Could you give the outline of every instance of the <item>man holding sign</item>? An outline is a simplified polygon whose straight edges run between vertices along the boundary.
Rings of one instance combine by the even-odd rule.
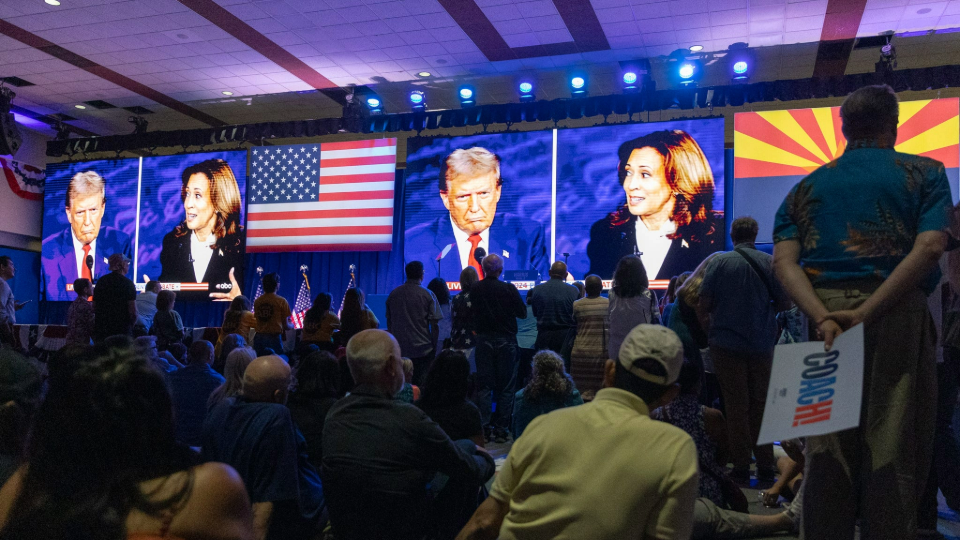
[[[915,537],[918,494],[926,480],[932,454],[935,396],[935,331],[925,298],[937,280],[934,270],[945,246],[951,195],[943,164],[934,160],[895,152],[899,107],[894,90],[885,85],[861,88],[849,96],[841,106],[842,130],[849,144],[841,157],[811,173],[792,189],[777,213],[774,231],[774,267],[785,289],[816,326],[828,353],[840,332],[864,323],[864,388],[859,427],[808,439],[802,531],[806,539],[853,539],[857,518],[861,519],[860,539],[905,539]],[[817,365],[829,365],[826,355]]]

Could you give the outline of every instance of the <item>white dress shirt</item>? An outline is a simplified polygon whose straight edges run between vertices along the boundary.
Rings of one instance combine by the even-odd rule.
[[[83,269],[86,265],[83,249],[84,244],[78,240],[71,229],[71,235],[73,242],[77,268],[77,278],[81,277],[83,274]],[[93,260],[94,264],[91,270],[91,277],[96,279],[96,238],[90,244],[90,248],[89,255],[93,256]]]
[[[676,232],[676,225],[671,221],[665,222],[658,231],[650,231],[639,217],[636,221],[636,238],[637,248],[641,255],[641,259],[649,279],[652,280],[656,278],[664,262],[673,241],[667,236]]]
[[[471,244],[469,238],[471,235],[458,228],[451,216],[451,224],[456,241],[462,270],[469,266],[469,261],[472,250]],[[481,240],[477,247],[482,247],[487,254],[490,254],[489,249],[490,227],[480,233]]]
[[[211,248],[217,239],[215,234],[209,234],[207,240],[203,242],[199,240],[195,232],[190,235],[191,241],[191,254],[193,261],[193,266],[197,283],[202,282],[203,277],[212,258],[213,252]]]

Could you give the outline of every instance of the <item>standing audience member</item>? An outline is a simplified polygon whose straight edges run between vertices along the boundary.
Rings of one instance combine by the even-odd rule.
[[[252,540],[250,501],[235,470],[219,462],[197,465],[194,453],[176,443],[171,400],[162,376],[129,348],[111,350],[102,346],[69,350],[70,358],[62,358],[72,372],[50,379],[48,393],[37,414],[30,441],[27,461],[0,491],[0,539],[39,540],[84,537],[110,539],[140,538],[219,539]]]
[[[219,345],[219,349],[215,348],[215,355],[213,367],[217,373],[224,374],[226,358],[234,349],[247,346],[247,342],[239,334],[228,334]]]
[[[211,368],[213,357],[213,346],[209,341],[200,340],[191,344],[188,353],[188,365],[169,374],[168,378],[176,422],[176,438],[180,443],[195,447],[200,446],[203,423],[207,410],[207,403],[214,390],[225,383],[225,379]]]
[[[428,416],[440,426],[451,440],[468,439],[482,447],[485,443],[479,409],[476,405],[468,400],[470,367],[469,362],[463,352],[449,349],[443,351],[434,361],[426,376],[421,399],[416,403]]]
[[[441,311],[442,317],[438,323],[439,333],[437,354],[446,347],[447,341],[451,337],[452,325],[452,318],[450,298],[451,298],[449,289],[445,280],[439,277],[434,277],[428,284],[427,288],[432,292],[437,299]]]
[[[153,324],[154,317],[157,312],[156,302],[157,296],[161,289],[160,281],[152,280],[146,283],[144,292],[137,295],[135,302],[139,323],[143,325],[148,332]]]
[[[751,217],[736,218],[731,227],[731,238],[735,250],[716,256],[706,265],[699,293],[700,309],[709,314],[710,326],[707,332],[710,354],[723,397],[731,459],[733,464],[732,479],[749,482],[751,457],[755,454],[758,480],[773,481],[777,471],[772,444],[755,446],[761,426],[771,374],[774,346],[779,336],[776,313],[790,308],[790,301],[773,273],[771,256],[756,249],[755,242],[759,229],[758,223]]]
[[[306,451],[310,462],[319,472],[322,461],[322,436],[326,417],[339,395],[339,366],[336,358],[328,351],[321,351],[311,353],[300,360],[296,372],[296,388],[292,393],[287,404],[293,419],[303,435],[306,442]]]
[[[398,400],[413,405],[419,396],[419,388],[411,383],[414,370],[414,366],[411,359],[404,357],[400,359],[404,376],[404,383],[395,397]]]
[[[412,360],[414,365],[413,384],[420,384],[425,373],[435,355],[439,332],[438,322],[443,318],[437,299],[431,291],[422,286],[424,270],[422,262],[414,261],[405,266],[406,282],[392,290],[386,301],[387,328],[389,332],[395,336],[400,344],[402,354]]]
[[[0,348],[0,486],[4,485],[22,463],[24,457],[29,431],[40,400],[43,383],[40,371],[36,364],[11,348]]]
[[[470,298],[470,291],[473,285],[479,281],[478,273],[473,267],[468,266],[461,271],[460,278],[461,291],[454,296],[451,302],[451,348],[463,352],[468,358],[472,358],[476,344],[476,333],[474,327],[472,313],[472,304]]]
[[[288,301],[277,294],[279,286],[279,276],[275,273],[270,273],[263,276],[262,281],[264,293],[254,301],[254,312],[257,323],[253,345],[258,354],[262,356],[268,348],[279,354],[283,352],[282,336],[285,331],[292,328],[290,322],[291,310]]]
[[[565,263],[558,261],[553,263],[549,271],[549,280],[534,287],[527,295],[527,303],[531,305],[537,321],[537,341],[534,347],[537,351],[547,349],[559,353],[569,367],[570,353],[576,333],[576,323],[573,316],[573,303],[580,298],[578,289],[564,281],[567,275],[567,267]]]
[[[502,259],[496,253],[485,257],[482,262],[485,277],[471,288],[472,311],[477,337],[476,361],[478,394],[477,402],[485,427],[486,438],[502,443],[507,441],[511,425],[518,364],[517,319],[526,318],[526,307],[515,286],[499,280],[503,267]],[[495,412],[492,407],[492,399],[496,402]]]
[[[253,504],[253,524],[257,540],[310,540],[325,502],[319,477],[307,459],[304,440],[285,405],[291,381],[291,369],[283,359],[277,356],[265,356],[252,361],[244,373],[242,395],[228,398],[210,410],[203,425],[202,456],[205,462],[224,462],[235,468],[244,482]]]
[[[323,292],[316,295],[311,308],[305,313],[301,341],[301,345],[315,344],[322,350],[333,351],[333,334],[340,326],[340,319],[331,311],[332,297],[329,293]]]
[[[515,440],[520,436],[529,424],[537,417],[558,409],[584,404],[583,400],[573,382],[565,372],[562,358],[552,350],[541,350],[534,357],[533,362],[532,379],[528,385],[516,393],[511,431]]]
[[[247,297],[240,295],[232,300],[229,307],[224,315],[215,351],[215,355],[218,360],[225,357],[227,353],[222,352],[223,343],[227,336],[235,334],[243,338],[244,343],[249,343],[252,339],[252,330],[256,328],[257,321],[255,315],[252,311],[253,305]],[[219,367],[216,362],[214,368]]]
[[[92,286],[89,279],[79,278],[73,282],[74,291],[77,295],[76,299],[71,303],[67,313],[67,327],[66,344],[90,345],[95,329],[95,312],[93,304],[89,299],[92,294]]]
[[[7,282],[15,276],[15,264],[9,256],[0,256],[0,342],[13,345],[14,341],[14,337],[13,328],[16,323],[16,316],[15,312],[23,308],[27,302],[16,302],[14,296],[12,289]]]
[[[503,538],[507,539],[586,538],[597,540],[634,538],[680,540],[690,538],[698,478],[696,448],[690,437],[680,429],[651,419],[648,411],[672,400],[679,391],[675,383],[683,361],[682,346],[673,332],[660,326],[638,325],[625,339],[617,359],[606,361],[605,386],[590,404],[559,410],[534,420],[512,447],[486,499],[457,538],[462,540]]]
[[[463,525],[476,506],[479,487],[494,474],[494,463],[491,457],[467,440],[454,442],[418,408],[392,399],[403,384],[400,346],[389,333],[377,330],[368,330],[355,335],[348,344],[346,354],[351,373],[357,384],[352,393],[335,404],[327,416],[323,437],[323,476],[334,534],[340,540],[419,539],[429,532],[449,538]]]
[[[110,272],[99,278],[94,289],[93,297],[95,312],[95,331],[94,340],[98,343],[113,335],[122,335],[131,336],[133,326],[137,320],[136,299],[136,289],[134,284],[126,275],[129,269],[129,259],[121,253],[113,253],[108,260]]]
[[[588,275],[585,280],[586,297],[573,303],[573,315],[577,325],[577,333],[571,355],[571,375],[578,389],[585,395],[591,397],[602,388],[605,362],[608,358],[607,343],[610,331],[609,314],[609,300],[601,296],[603,286],[601,278],[596,275]]]
[[[179,313],[174,310],[176,297],[176,293],[170,290],[163,290],[158,294],[157,301],[157,305],[158,311],[154,318],[154,322],[151,331],[151,335],[157,336],[157,344],[160,351],[168,350],[172,345],[182,343],[185,336],[185,330]]]
[[[641,258],[635,255],[627,255],[620,259],[616,267],[611,290],[609,294],[609,311],[610,335],[607,341],[608,358],[617,358],[621,344],[632,329],[640,324],[661,324],[655,298],[649,289],[649,280]]]
[[[688,271],[676,276],[676,280],[671,280],[671,284],[675,287],[672,292],[668,291],[664,298],[664,302],[662,302],[661,317],[662,324],[665,326],[670,327],[670,318],[673,311],[676,307],[677,297],[677,292],[691,275],[693,273]]]
[[[687,361],[701,365],[705,364],[700,350],[708,348],[707,330],[709,327],[709,314],[705,312],[700,301],[700,292],[706,268],[715,257],[719,256],[721,252],[716,252],[705,258],[677,290],[677,298],[670,316],[670,328],[676,332],[684,346],[684,355]]]
[[[244,346],[233,350],[227,355],[224,368],[224,376],[225,382],[215,389],[210,396],[207,407],[211,409],[225,399],[239,395],[242,389],[243,376],[250,363],[257,358],[254,350],[250,347]]]
[[[527,291],[525,298],[526,306],[526,318],[517,318],[517,341],[519,352],[518,370],[516,383],[517,387],[524,386],[530,379],[533,356],[537,353],[536,346],[538,337],[537,324],[537,320],[533,311],[533,307],[529,302],[533,299],[530,295],[530,291]]]
[[[868,86],[851,93],[841,106],[842,130],[848,142],[843,155],[807,176],[792,189],[778,211],[774,228],[774,266],[782,285],[822,336],[828,352],[838,334],[862,322],[864,326],[864,391],[860,427],[807,439],[802,526],[806,538],[851,539],[859,517],[861,539],[910,539],[915,535],[918,496],[926,481],[932,455],[936,416],[935,333],[925,296],[936,281],[935,267],[945,248],[951,194],[943,163],[895,151],[899,110],[896,94],[889,86]]]
[[[345,292],[342,309],[340,315],[341,325],[337,340],[337,344],[344,347],[352,336],[364,330],[379,328],[379,322],[374,314],[365,303],[365,296],[362,290],[358,288],[350,288]]]

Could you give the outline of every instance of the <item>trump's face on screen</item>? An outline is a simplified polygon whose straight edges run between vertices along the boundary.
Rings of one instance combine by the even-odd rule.
[[[440,196],[455,226],[467,234],[478,234],[488,229],[493,222],[501,195],[501,183],[499,160],[496,156],[485,149],[477,147],[466,150],[456,150],[447,159],[442,174],[445,180],[441,184]]]
[[[99,234],[105,207],[105,194],[103,188],[103,179],[93,171],[77,174],[71,181],[68,191],[69,195],[66,206],[66,214],[74,235],[83,244],[89,244],[95,240]]]

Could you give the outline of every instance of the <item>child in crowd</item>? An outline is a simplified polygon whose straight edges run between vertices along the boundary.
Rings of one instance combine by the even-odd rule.
[[[411,383],[413,377],[414,367],[412,360],[405,357],[402,359],[405,381],[403,386],[397,395],[395,399],[413,404],[420,399],[420,388]]]

